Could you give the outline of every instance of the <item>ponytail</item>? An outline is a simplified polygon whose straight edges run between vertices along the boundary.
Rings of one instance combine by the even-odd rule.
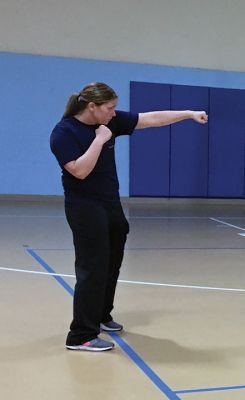
[[[73,116],[82,111],[86,108],[87,104],[87,102],[83,99],[81,97],[79,93],[75,93],[71,95],[67,103],[64,114],[63,113],[63,118]]]

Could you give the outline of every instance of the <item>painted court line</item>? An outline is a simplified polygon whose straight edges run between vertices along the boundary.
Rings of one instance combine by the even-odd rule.
[[[165,384],[158,376],[140,357],[121,337],[114,333],[110,333],[110,336],[117,341],[118,344],[122,349],[129,357],[148,377],[160,390],[164,394],[166,395],[169,400],[181,400],[174,391],[172,391],[170,387]],[[55,272],[36,252],[30,248],[26,248],[26,251],[47,271],[55,275]],[[70,295],[74,296],[74,291],[60,276],[52,275],[57,281]]]
[[[228,288],[218,287],[201,286],[193,285],[183,285],[177,284],[159,283],[149,282],[139,281],[135,281],[119,280],[118,282],[133,284],[142,285],[160,286],[167,287],[181,288],[188,289],[198,289],[207,290],[226,291],[241,292],[245,292],[245,289]]]
[[[201,217],[195,216],[197,217],[187,216],[172,217],[170,216],[132,216],[125,214],[126,218],[133,219],[164,219],[169,220],[167,219],[174,220],[184,220],[188,219],[193,220],[199,220],[197,219],[205,220],[209,218],[207,217]],[[65,215],[41,215],[11,214],[0,214],[0,218],[65,218]]]
[[[209,218],[212,220],[216,222],[218,222],[222,224],[226,225],[230,227],[244,231],[245,231],[245,229],[235,225],[228,223],[216,218]]]
[[[177,396],[176,392],[171,390],[154,372],[144,361],[120,336],[114,333],[109,333],[110,335],[117,343],[121,348],[131,359],[145,374],[170,400],[178,399],[180,398],[175,396]]]
[[[0,270],[16,272],[28,273],[31,274],[46,275],[57,276],[64,277],[68,277],[75,278],[75,275],[65,274],[61,274],[48,272],[38,271],[33,270],[21,269],[6,267],[0,267]]]
[[[58,275],[53,275],[57,273],[40,257],[40,256],[30,248],[26,248],[26,250],[42,267],[53,276],[56,281],[71,295],[73,296],[74,295],[74,291],[66,282],[62,277]]]
[[[33,215],[15,214],[2,214],[1,213],[0,218],[65,218],[65,216],[63,215]]]
[[[183,390],[179,390],[175,391],[175,393],[180,394],[196,393],[205,392],[219,391],[238,390],[245,389],[245,385],[240,385],[242,386],[235,386],[217,387],[207,388],[197,389]]]
[[[180,250],[178,251],[189,250],[245,250],[245,247],[144,247],[138,248],[140,247],[131,248],[127,248],[127,247],[123,250],[126,251],[147,251],[151,250],[158,251],[170,251],[174,250],[175,251]],[[70,251],[74,252],[74,248],[36,248],[32,250],[39,251]],[[242,233],[241,235],[245,235],[245,234]]]
[[[188,219],[192,220],[196,220],[200,219],[203,220],[208,219],[208,217],[204,217],[194,216],[196,217],[190,216],[180,216],[176,217],[170,216],[132,216],[125,214],[126,217],[130,219],[157,219],[184,220]],[[19,214],[0,214],[0,218],[50,218],[65,218],[65,215],[39,215]]]
[[[213,219],[215,220],[216,218],[207,216],[154,216],[132,216],[125,214],[127,218],[132,219],[150,219],[171,220],[202,220]],[[0,218],[64,218],[65,220],[65,215],[39,215],[19,214],[0,214]],[[245,217],[244,216],[238,217],[231,217],[233,216],[226,217],[221,217],[217,217],[218,221],[219,218],[223,220],[228,219],[240,220],[245,219]]]
[[[118,280],[119,283],[122,283],[136,285],[147,285],[151,286],[170,287],[177,288],[192,289],[221,291],[244,292],[245,292],[245,289],[240,288],[232,288],[214,287],[204,286],[192,285],[176,284],[164,283],[152,282],[140,281],[122,280]],[[18,272],[25,273],[42,275],[58,277],[62,277],[75,278],[75,274],[61,274],[54,272],[47,272],[31,270],[6,267],[0,267],[0,270],[14,272]]]
[[[177,394],[187,394],[203,392],[220,391],[236,390],[241,389],[245,389],[245,385],[237,386],[216,387],[210,388],[191,389],[185,390],[177,390],[173,391],[145,362],[126,342],[118,334],[114,333],[108,333],[112,338],[136,365],[152,382],[169,400],[182,400]],[[53,276],[62,287],[72,296],[74,295],[74,290],[62,279],[61,275],[56,273],[33,249],[27,248],[26,247],[26,251],[47,271],[46,274]],[[12,269],[13,270],[22,271],[22,272],[27,270],[22,270]],[[32,270],[27,272],[33,272]],[[67,275],[70,277],[73,275]],[[8,270],[11,270],[9,267]]]

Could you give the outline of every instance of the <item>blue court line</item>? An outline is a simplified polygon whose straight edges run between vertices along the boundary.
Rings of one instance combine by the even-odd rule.
[[[245,385],[240,385],[242,386],[236,386],[218,387],[208,388],[198,389],[182,390],[178,390],[174,392],[180,394],[195,393],[203,392],[220,391],[225,391],[232,390],[245,389]]]
[[[158,376],[143,360],[120,336],[115,333],[108,333],[117,343],[121,348],[131,359],[160,390],[163,393],[167,396],[169,400],[182,400],[176,394],[188,394],[201,392],[222,391],[232,390],[245,389],[245,385],[237,386],[219,387],[196,389],[182,390],[172,391]],[[26,251],[47,271],[52,274],[56,274],[56,271],[47,264],[33,249],[26,247]],[[74,295],[74,291],[66,282],[62,277],[55,275],[50,275],[72,296]]]
[[[140,357],[121,337],[114,333],[110,333],[110,335],[118,344],[122,349],[131,359],[160,390],[164,394],[168,397],[169,400],[181,400],[174,391],[172,391],[170,387],[165,384],[158,376]],[[47,264],[34,250],[30,248],[26,248],[26,250],[45,270],[53,274],[56,273],[54,269]],[[52,275],[52,276],[70,295],[74,296],[74,291],[60,276]]]
[[[148,377],[170,400],[179,399],[176,394],[176,390],[174,393],[154,372],[144,361],[119,335],[111,332],[109,333],[108,331],[108,333],[117,343],[121,348]]]
[[[26,250],[42,267],[47,271],[52,274],[56,274],[56,272],[39,256],[34,250],[30,248],[26,248]],[[74,290],[67,284],[63,278],[57,275],[52,275],[52,276],[72,297],[74,294]]]

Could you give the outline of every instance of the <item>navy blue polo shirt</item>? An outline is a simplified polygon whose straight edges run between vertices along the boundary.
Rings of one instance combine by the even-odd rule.
[[[62,170],[62,182],[66,201],[76,202],[84,198],[89,198],[111,202],[119,200],[119,186],[115,161],[115,137],[122,135],[129,135],[133,132],[138,121],[138,114],[133,114],[128,112],[116,111],[116,116],[109,122],[107,126],[113,133],[111,139],[104,144],[96,165],[89,175],[84,179],[79,179],[70,174],[63,166],[67,163],[77,159],[85,153],[95,138],[96,137],[95,130],[99,125],[88,125],[79,121],[74,116],[64,118],[56,125],[51,134],[50,139],[50,147],[58,162]]]

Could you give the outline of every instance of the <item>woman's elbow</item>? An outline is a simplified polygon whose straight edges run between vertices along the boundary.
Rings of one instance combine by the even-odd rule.
[[[83,180],[87,177],[89,173],[86,172],[88,171],[75,171],[71,174],[76,178],[82,180]]]
[[[67,165],[63,167],[67,170],[67,172],[73,176],[78,179],[84,180],[88,175],[87,171],[83,170],[79,170],[75,165]]]

